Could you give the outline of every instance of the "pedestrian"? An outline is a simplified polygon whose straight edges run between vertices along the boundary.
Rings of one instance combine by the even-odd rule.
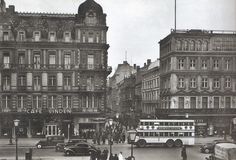
[[[97,153],[96,151],[97,155],[96,153],[97,160],[101,160],[101,152],[100,148],[97,148]]]
[[[96,153],[93,151],[92,151],[90,156],[90,160],[96,160]]]
[[[109,160],[113,160],[114,158],[112,157],[114,157],[112,153],[110,153]]]
[[[107,148],[106,148],[103,150],[104,160],[107,160],[108,156],[108,152],[109,152]]]
[[[113,158],[113,160],[119,160],[118,155],[116,153]]]
[[[181,156],[183,160],[187,160],[187,155],[186,148],[185,144],[182,148],[181,152]]]
[[[120,152],[118,156],[118,159],[121,160],[125,160],[122,154],[122,152]]]

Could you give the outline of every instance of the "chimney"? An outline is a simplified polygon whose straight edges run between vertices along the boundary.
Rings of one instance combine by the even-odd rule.
[[[140,66],[137,66],[137,70],[136,68],[137,72],[139,72],[140,68]]]
[[[147,65],[149,66],[151,63],[151,59],[147,59]]]
[[[144,67],[146,67],[146,63],[144,63]]]
[[[127,61],[123,61],[123,64],[128,64],[128,62]]]
[[[11,14],[15,13],[15,6],[13,5],[9,5],[8,9],[7,7],[7,12],[9,12]]]
[[[136,64],[133,64],[133,68],[136,69]]]

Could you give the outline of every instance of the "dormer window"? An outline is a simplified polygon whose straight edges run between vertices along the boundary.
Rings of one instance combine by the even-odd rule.
[[[25,32],[23,31],[19,31],[18,34],[18,40],[20,41],[24,41],[25,39]]]
[[[35,31],[34,34],[34,41],[36,41],[36,42],[40,40],[40,32],[39,31]]]
[[[56,33],[54,32],[49,32],[49,41],[51,42],[55,42],[56,38]]]
[[[69,32],[65,32],[64,34],[64,38],[65,42],[70,42],[71,38],[71,33]]]
[[[85,22],[87,25],[95,25],[97,23],[96,14],[97,13],[94,13],[91,9],[90,11],[86,13],[86,17]]]

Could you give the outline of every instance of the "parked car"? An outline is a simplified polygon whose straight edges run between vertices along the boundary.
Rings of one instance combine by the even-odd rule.
[[[94,146],[92,144],[81,142],[83,143],[77,143],[73,145],[65,147],[64,150],[64,152],[66,156],[76,155],[85,156],[83,155],[88,155],[88,156],[92,154],[92,153],[96,154],[98,151],[98,149]]]
[[[57,152],[63,152],[65,147],[73,145],[77,143],[84,142],[86,143],[88,141],[85,139],[70,139],[70,140],[64,143],[57,143],[55,149]]]
[[[39,150],[40,149],[44,147],[51,146],[56,146],[57,143],[64,143],[64,138],[65,140],[64,136],[47,136],[46,139],[42,140],[40,140],[37,144],[36,142],[36,146]]]
[[[210,143],[206,143],[206,144],[200,146],[200,152],[203,153],[213,153],[214,152],[214,148],[216,144],[221,143],[232,143],[226,140],[220,139],[219,140],[215,140]]]

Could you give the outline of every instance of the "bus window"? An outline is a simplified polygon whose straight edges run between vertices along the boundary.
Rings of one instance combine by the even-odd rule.
[[[174,132],[174,136],[178,136],[178,132]]]
[[[178,122],[176,122],[175,121],[174,126],[178,126]]]
[[[160,126],[163,126],[163,122],[160,122]]]
[[[193,126],[193,122],[189,122],[191,123],[188,125]]]
[[[155,132],[155,136],[158,137],[159,135],[159,133],[157,132]]]
[[[146,132],[145,131],[144,136],[148,136],[148,132]]]
[[[170,135],[172,138],[174,136],[174,132],[171,132]]]
[[[184,133],[178,133],[179,138],[180,137],[183,137],[184,135]]]
[[[164,133],[163,135],[163,132],[160,132],[160,136],[163,137]]]
[[[154,123],[155,122],[150,122],[150,126],[151,124],[153,127]]]
[[[168,122],[164,122],[164,126],[168,126]]]
[[[150,136],[154,136],[154,133],[152,132],[150,132]]]
[[[144,123],[142,122],[139,124],[144,125]]]
[[[188,136],[188,132],[186,132],[185,131],[184,136]]]
[[[145,125],[148,126],[149,124],[149,122],[145,122]]]
[[[168,132],[164,132],[164,136],[168,137],[169,136]]]

